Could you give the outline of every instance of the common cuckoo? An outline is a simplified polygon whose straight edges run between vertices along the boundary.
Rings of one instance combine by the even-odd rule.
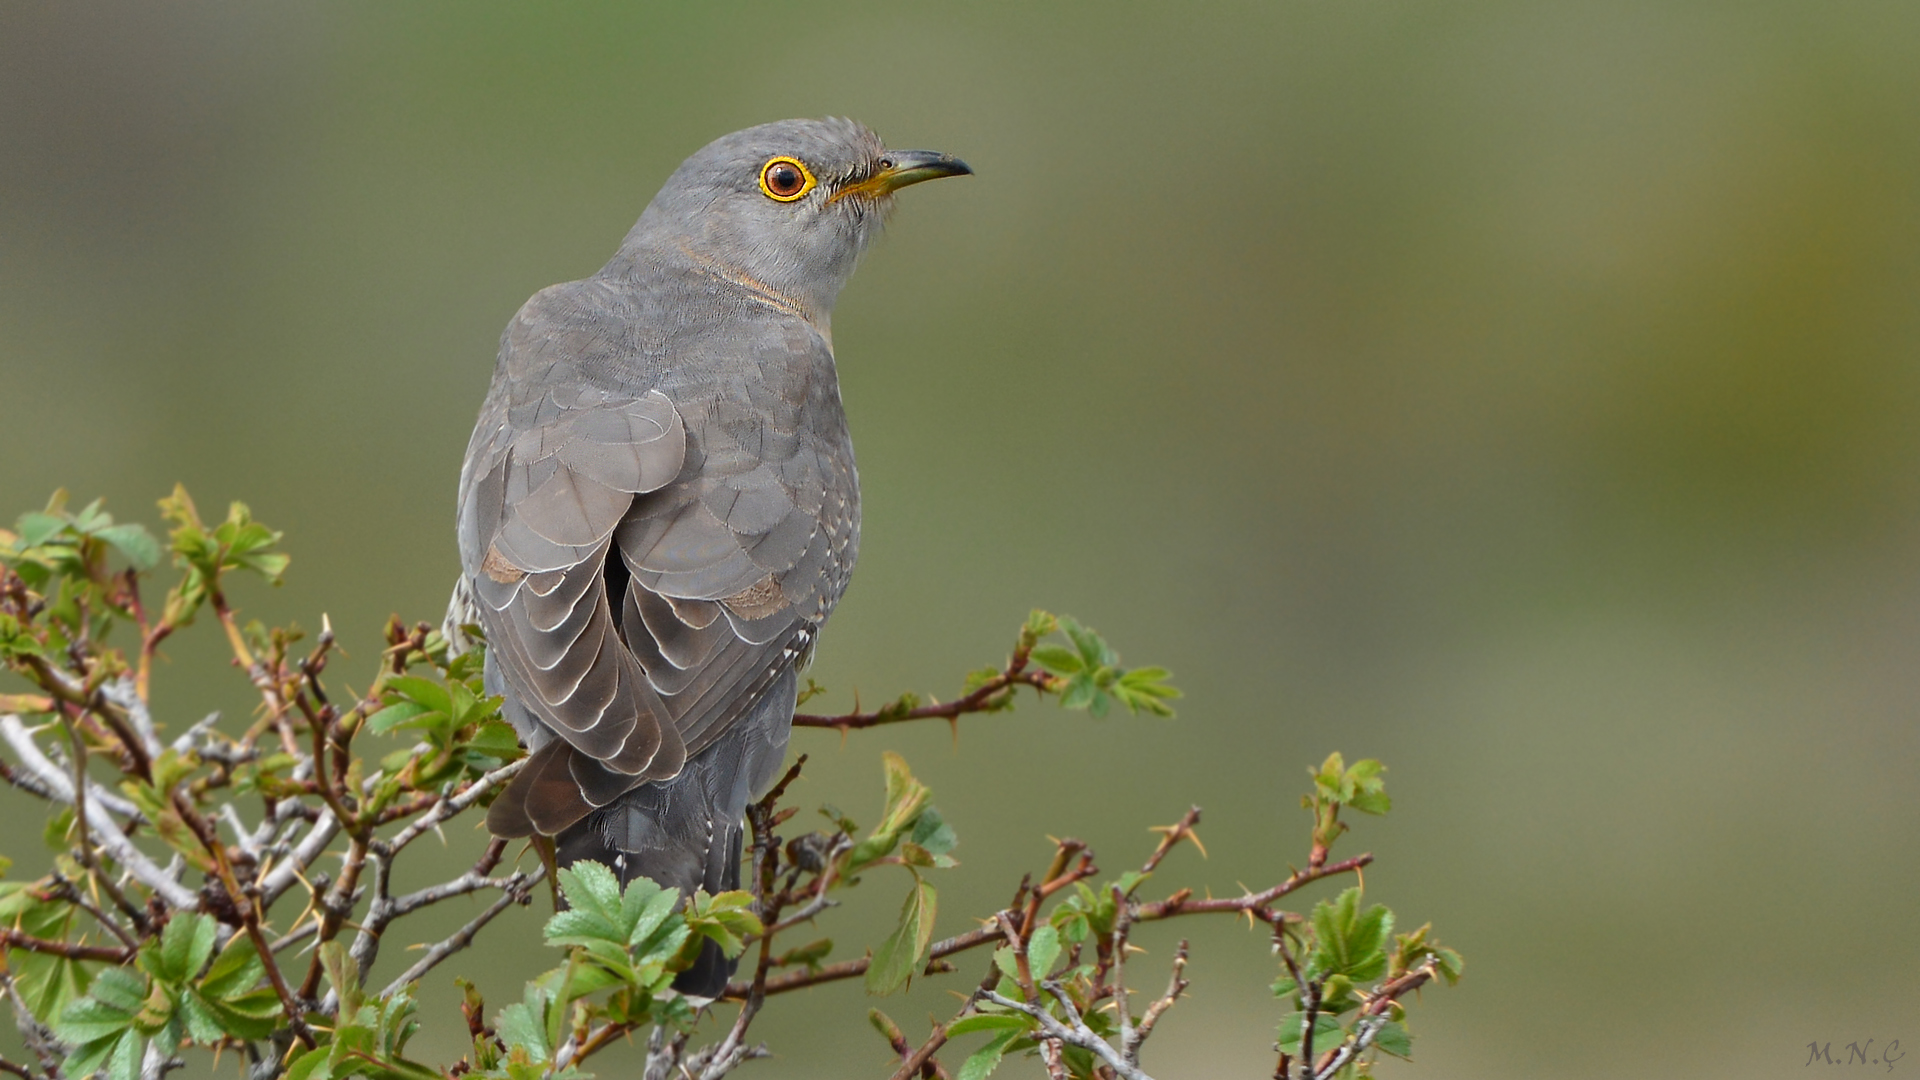
[[[554,836],[561,865],[588,858],[683,892],[738,888],[745,804],[772,781],[783,759],[796,699],[796,673],[846,586],[859,548],[859,499],[854,457],[837,385],[829,315],[862,252],[878,235],[900,187],[971,171],[947,154],[887,149],[869,129],[847,120],[789,120],[725,135],[687,159],[665,183],[606,266],[589,278],[540,290],[510,321],[462,468],[456,525],[462,569],[450,621],[479,623],[487,638],[485,680],[531,753],[528,762],[491,806],[487,825],[497,837]],[[675,984],[689,994],[718,997],[733,969],[713,945]]]

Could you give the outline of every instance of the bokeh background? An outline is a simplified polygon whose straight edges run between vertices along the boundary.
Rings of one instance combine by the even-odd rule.
[[[141,521],[176,480],[212,509],[238,497],[286,533],[295,561],[284,589],[243,588],[246,615],[314,627],[326,611],[365,667],[387,614],[437,620],[454,573],[453,481],[503,324],[531,291],[596,270],[669,170],[714,135],[781,116],[854,115],[899,145],[955,151],[979,176],[914,190],[836,312],[836,343],[865,483],[864,561],[819,653],[831,705],[913,689],[951,694],[964,670],[999,659],[1029,606],[1075,613],[1137,662],[1166,663],[1188,693],[1175,722],[1036,709],[921,731],[795,738],[815,759],[800,797],[874,816],[883,748],[905,753],[961,835],[963,868],[941,877],[943,935],[997,904],[1058,834],[1085,836],[1118,871],[1192,801],[1205,805],[1209,860],[1185,853],[1165,874],[1229,894],[1304,859],[1303,769],[1334,749],[1387,761],[1394,813],[1360,822],[1349,844],[1378,853],[1368,892],[1467,954],[1467,979],[1415,1008],[1416,1077],[1797,1076],[1811,1041],[1898,1040],[1919,1051],[1920,779],[1920,7],[1904,1],[1543,3],[1267,0],[1236,4],[6,4],[0,22],[0,513],[35,509],[57,485]],[[1148,1052],[1162,1078],[1270,1075],[1273,965],[1261,937],[1225,923],[1193,925],[1195,988]],[[762,1025],[780,1057],[751,1076],[881,1076],[884,1054],[856,985],[779,1003]],[[450,976],[476,973],[497,1001],[544,963],[532,911],[432,978],[422,1056],[457,1052]],[[172,647],[159,698],[173,724],[249,701],[205,632]],[[823,927],[846,945],[878,939],[899,895],[884,884]],[[919,1029],[953,978],[882,1005]],[[34,836],[38,809],[9,797],[10,836]],[[443,865],[466,865],[481,839],[452,831]],[[1175,932],[1158,929],[1140,971],[1164,963]]]

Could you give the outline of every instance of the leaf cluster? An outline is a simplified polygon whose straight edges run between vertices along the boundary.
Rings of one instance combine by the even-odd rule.
[[[53,1031],[72,1048],[63,1065],[70,1077],[86,1077],[101,1072],[113,1080],[136,1080],[150,1043],[163,1060],[172,1057],[186,1041],[215,1046],[229,1039],[262,1039],[280,1024],[281,1006],[272,989],[261,987],[264,965],[249,939],[228,933],[226,946],[214,955],[222,932],[214,919],[188,911],[171,917],[161,934],[140,946],[134,967],[105,967],[93,977],[86,993],[59,1009]]]
[[[1402,996],[1430,978],[1457,979],[1461,960],[1423,929],[1394,936],[1392,914],[1350,890],[1300,916],[1281,907],[1299,888],[1362,868],[1371,856],[1329,862],[1343,806],[1374,815],[1388,810],[1380,763],[1329,757],[1313,774],[1309,865],[1262,892],[1221,899],[1182,886],[1153,899],[1143,893],[1172,849],[1196,838],[1197,807],[1164,834],[1144,864],[1103,880],[1084,843],[1058,839],[1048,870],[1023,881],[1007,907],[940,937],[937,872],[956,869],[957,834],[901,756],[883,753],[879,813],[869,829],[828,805],[822,829],[777,836],[796,811],[780,802],[799,765],[749,810],[746,889],[690,896],[583,861],[556,872],[563,904],[542,933],[563,958],[492,1014],[472,985],[462,984],[471,1050],[444,1067],[408,1054],[424,1022],[414,1001],[419,979],[470,943],[505,906],[528,903],[542,872],[498,871],[507,847],[497,840],[459,877],[398,896],[394,868],[414,839],[489,801],[524,756],[495,696],[485,693],[479,628],[390,624],[371,679],[359,693],[325,685],[335,641],[326,624],[309,649],[298,629],[241,622],[230,595],[238,575],[277,583],[289,564],[278,534],[238,502],[210,523],[182,488],[161,501],[167,541],[112,519],[98,502],[72,512],[63,493],[0,534],[0,661],[31,690],[0,695],[0,742],[13,753],[0,778],[47,802],[54,871],[35,882],[0,882],[7,989],[48,1080],[127,1079],[172,1067],[189,1047],[235,1052],[292,1080],[580,1079],[595,1052],[649,1027],[647,1074],[716,1079],[762,1051],[744,1040],[755,1014],[773,997],[836,979],[861,979],[871,995],[893,994],[948,971],[971,949],[987,968],[976,991],[917,1048],[877,1009],[871,1017],[907,1070],[944,1076],[934,1057],[951,1039],[979,1038],[954,1076],[984,1080],[1010,1056],[1037,1055],[1054,1078],[1140,1078],[1139,1046],[1186,988],[1182,942],[1164,995],[1134,999],[1124,980],[1132,933],[1149,922],[1221,913],[1270,926],[1289,973],[1275,989],[1293,1009],[1278,1048],[1351,1072],[1369,1067],[1368,1051],[1408,1051]],[[871,713],[796,718],[796,725],[839,729],[1005,711],[1022,685],[1099,718],[1115,707],[1169,717],[1178,694],[1163,667],[1126,667],[1104,637],[1075,620],[1035,610],[1022,624],[1006,664],[970,676],[963,696],[944,704],[908,694]],[[162,642],[210,611],[260,704],[241,732],[156,718],[149,685]],[[471,920],[376,992],[368,981],[396,921],[447,899],[490,895]],[[724,1039],[689,1052],[688,1041],[709,1013],[671,988],[709,941],[741,965],[728,994],[739,1006]],[[855,887],[905,885],[898,918],[837,953],[829,937],[790,945]],[[141,599],[171,555],[165,602],[151,609]]]

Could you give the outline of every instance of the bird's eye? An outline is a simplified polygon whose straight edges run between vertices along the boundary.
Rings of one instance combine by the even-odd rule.
[[[770,198],[782,202],[793,202],[807,194],[816,184],[815,178],[803,163],[791,157],[776,157],[767,162],[761,172],[759,180],[761,191]]]

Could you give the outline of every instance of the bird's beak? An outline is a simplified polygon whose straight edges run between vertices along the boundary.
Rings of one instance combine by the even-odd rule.
[[[887,150],[880,156],[878,168],[873,175],[834,194],[833,199],[857,194],[872,197],[888,195],[900,188],[930,180],[946,177],[972,174],[973,170],[964,162],[950,155],[932,151],[910,150]]]

